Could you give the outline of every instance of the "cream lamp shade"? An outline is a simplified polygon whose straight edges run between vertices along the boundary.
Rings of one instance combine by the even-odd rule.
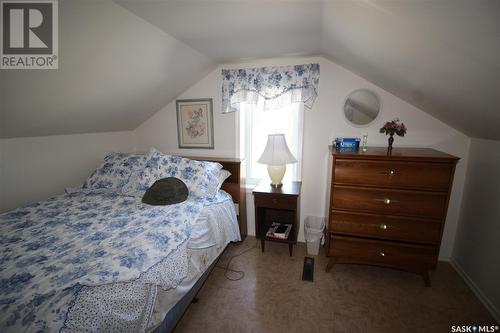
[[[296,163],[297,161],[291,152],[286,142],[284,134],[269,134],[267,142],[264,151],[257,162],[261,164],[266,164],[271,181],[271,185],[277,187],[282,185],[282,180],[286,171],[286,164]]]

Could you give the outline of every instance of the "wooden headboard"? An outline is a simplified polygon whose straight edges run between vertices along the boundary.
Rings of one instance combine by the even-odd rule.
[[[244,159],[232,158],[202,157],[183,156],[190,159],[215,162],[220,163],[224,169],[229,171],[232,175],[222,184],[222,189],[231,195],[235,204],[237,204],[237,215],[242,242],[247,235],[246,208],[246,199],[245,176],[245,170]]]

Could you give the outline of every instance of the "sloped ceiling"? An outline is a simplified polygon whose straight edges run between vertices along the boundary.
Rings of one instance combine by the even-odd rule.
[[[234,62],[255,58],[300,55],[323,55],[454,127],[471,136],[500,140],[500,0],[383,1],[370,0],[358,1],[226,1],[208,0],[148,1],[114,0],[119,4],[195,49],[220,63]]]
[[[0,70],[0,138],[130,130],[134,129],[182,92],[212,70],[216,65],[209,57],[200,53],[111,1],[59,0],[59,70]]]
[[[113,1],[59,0],[60,69],[51,71],[0,71],[0,138],[126,130],[136,127],[219,64],[243,61],[256,58],[323,55],[470,136],[500,140],[500,0],[381,1],[345,1],[285,0],[278,1],[236,0],[117,0]]]

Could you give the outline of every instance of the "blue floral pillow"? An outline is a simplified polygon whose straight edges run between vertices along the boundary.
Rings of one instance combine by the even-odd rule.
[[[105,158],[103,162],[91,175],[85,182],[83,186],[84,189],[113,189],[121,191],[128,183],[131,175],[133,171],[144,168],[148,155],[146,154],[109,153]]]
[[[124,190],[125,193],[135,195],[143,195],[146,190],[157,180],[168,177],[175,177],[180,179],[187,185],[190,196],[198,198],[210,198],[216,195],[220,178],[219,174],[223,166],[218,163],[193,160],[186,158],[164,154],[158,151],[153,149],[150,153],[144,169],[134,172],[129,183]]]

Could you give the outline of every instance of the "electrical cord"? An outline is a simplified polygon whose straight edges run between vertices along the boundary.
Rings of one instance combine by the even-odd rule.
[[[224,269],[224,276],[227,280],[234,281],[238,281],[244,278],[246,272],[232,269],[229,267],[233,259],[242,255],[250,251],[250,250],[257,249],[258,247],[258,242],[257,240],[255,245],[249,248],[244,250],[239,253],[232,256],[230,258],[225,266],[217,265],[216,266],[217,268]],[[230,277],[229,273],[237,275],[237,277]]]

